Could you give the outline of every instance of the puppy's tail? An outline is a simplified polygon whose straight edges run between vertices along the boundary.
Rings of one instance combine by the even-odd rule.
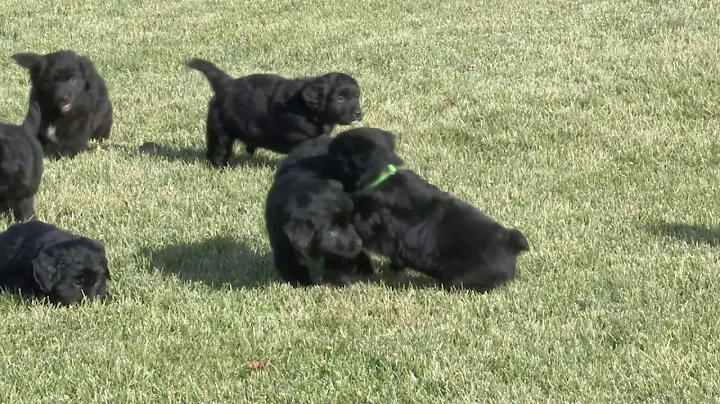
[[[518,252],[523,251],[529,251],[529,244],[523,233],[516,229],[507,229],[505,235],[505,239],[508,245],[512,248],[516,249]]]
[[[226,86],[228,82],[232,81],[234,79],[214,64],[208,61],[201,59],[195,58],[185,62],[186,66],[199,71],[203,73],[209,81],[214,92],[218,92]]]
[[[29,108],[26,116],[22,124],[22,127],[25,132],[26,133],[31,136],[36,136],[38,132],[41,122],[41,112],[39,102],[35,100],[31,100],[29,104]]]

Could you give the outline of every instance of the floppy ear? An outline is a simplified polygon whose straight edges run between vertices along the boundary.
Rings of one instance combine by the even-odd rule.
[[[88,90],[93,86],[97,79],[98,74],[91,61],[87,58],[82,56],[78,56],[78,64],[82,75],[85,82],[85,89]]]
[[[380,131],[379,133],[380,141],[384,146],[390,150],[390,151],[395,152],[395,136],[393,133],[386,131]]]
[[[44,252],[41,252],[38,257],[32,261],[33,269],[33,276],[37,284],[44,293],[49,293],[57,282],[58,278],[57,263],[55,259]]]
[[[311,254],[312,243],[314,236],[314,232],[310,227],[306,221],[294,219],[285,225],[283,228],[291,243],[296,250],[301,253],[304,257],[309,259]]]
[[[324,77],[319,77],[307,84],[302,90],[302,97],[305,103],[311,110],[319,113],[325,110],[326,102],[330,88],[330,84],[328,78]]]
[[[31,71],[37,69],[41,68],[44,64],[44,59],[41,55],[33,53],[20,53],[12,55],[12,57],[16,63],[21,66]]]

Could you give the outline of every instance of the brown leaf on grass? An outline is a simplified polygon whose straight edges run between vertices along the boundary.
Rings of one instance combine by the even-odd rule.
[[[261,370],[263,369],[270,364],[270,360],[269,359],[264,361],[260,360],[254,361],[250,361],[246,362],[245,367],[246,368],[253,371]]]
[[[451,108],[455,106],[456,105],[454,101],[448,98],[445,98],[444,103],[447,108]]]
[[[681,19],[672,19],[668,21],[668,25],[671,30],[676,30],[684,28],[685,24],[685,21]]]

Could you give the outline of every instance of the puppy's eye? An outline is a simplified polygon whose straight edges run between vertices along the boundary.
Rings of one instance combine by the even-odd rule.
[[[344,102],[344,97],[342,96],[338,96],[337,98],[337,102],[341,102],[340,103]]]

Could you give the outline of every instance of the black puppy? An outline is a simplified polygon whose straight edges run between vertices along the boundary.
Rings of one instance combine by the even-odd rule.
[[[37,134],[42,144],[48,147],[52,155],[72,157],[86,149],[89,140],[103,140],[109,137],[113,121],[113,110],[105,83],[90,60],[71,51],[66,50],[44,55],[29,53],[16,54],[12,56],[19,65],[29,70],[32,87],[30,96],[32,101],[39,101],[42,114],[42,122]]]
[[[0,123],[0,213],[12,210],[16,221],[26,221],[34,218],[34,198],[40,185],[43,171],[43,155],[42,148],[36,136],[41,120],[40,108],[38,102],[31,102],[22,126]]]
[[[353,196],[354,208],[353,226],[362,239],[365,248],[390,258],[395,264],[412,268],[433,277],[448,287],[463,287],[485,293],[515,278],[517,255],[529,249],[528,241],[520,231],[503,227],[472,206],[451,196],[425,181],[411,170],[396,168],[404,163],[394,152],[369,138],[393,136],[388,132],[371,128],[360,128],[343,132],[330,142],[328,153],[332,173]]]
[[[344,191],[341,183],[331,179],[323,178],[324,162],[329,136],[322,136],[307,141],[291,152],[286,163],[281,165],[277,172],[267,197],[265,214],[266,228],[273,253],[275,266],[284,280],[296,286],[308,286],[316,283],[312,280],[307,265],[314,260],[322,260],[324,264],[323,279],[327,282],[338,285],[350,284],[354,265],[353,259],[362,252],[362,242],[351,224],[353,205],[349,195]]]
[[[37,221],[33,221],[13,225],[0,235],[0,288],[40,298],[47,298],[54,303],[69,305],[80,301],[84,298],[91,300],[99,299],[106,302],[112,301],[112,297],[107,288],[107,281],[111,279],[103,245],[93,240],[64,231],[52,225]]]
[[[330,134],[336,124],[346,125],[358,122],[363,118],[359,100],[360,89],[355,79],[343,73],[331,73],[318,77],[290,79],[271,74],[256,74],[234,79],[210,62],[199,59],[193,59],[185,63],[188,67],[201,71],[208,79],[215,94],[210,101],[206,125],[207,157],[215,168],[227,166],[232,154],[235,140],[240,140],[245,144],[247,152],[252,155],[260,147],[279,153],[287,154],[297,145],[308,139]]]

